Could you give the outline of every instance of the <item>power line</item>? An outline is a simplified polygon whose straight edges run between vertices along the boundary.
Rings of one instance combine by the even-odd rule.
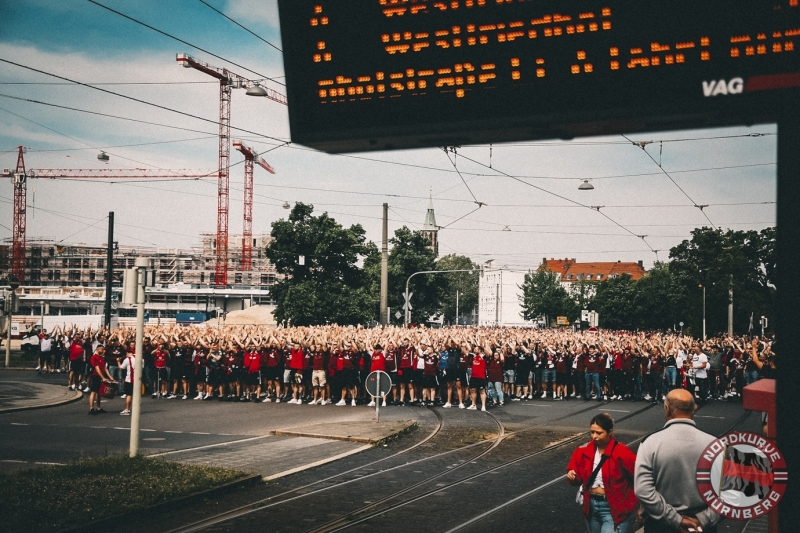
[[[136,98],[81,82],[74,80],[38,69],[0,58],[0,62],[9,64],[35,72],[43,74],[99,91],[143,104],[160,109],[206,122],[219,126],[220,122],[202,117]],[[231,129],[248,133],[280,142],[286,142],[281,139],[237,127],[230,125]],[[32,101],[16,97],[11,97],[19,100]],[[7,94],[2,96],[10,97]],[[87,0],[91,2],[94,0]]]
[[[589,206],[568,198],[564,196],[547,190],[541,187],[526,182],[520,179],[492,167],[486,167],[486,165],[468,157],[461,155],[466,159],[486,168],[489,168],[494,171],[540,191],[584,208],[595,210],[607,219],[631,235],[641,239],[648,247],[652,251],[654,251],[652,247],[648,244],[643,235],[638,235],[613,219],[600,210],[603,206]]]
[[[181,81],[179,82],[92,82],[91,84],[95,86],[106,86],[129,85],[175,85],[198,84],[218,84],[218,82],[212,81]],[[64,86],[74,85],[72,83],[56,82],[0,82],[0,85],[41,85]]]
[[[608,145],[625,145],[629,143],[618,141],[540,141],[542,142],[513,143],[503,144],[494,146],[505,147],[536,146],[546,147],[551,146],[585,146]],[[767,133],[755,132],[746,134],[734,135],[699,137],[672,139],[664,139],[644,141],[648,143],[654,143],[687,142],[705,140],[715,140],[734,139],[752,137],[758,137],[775,136],[777,133]],[[481,144],[483,145],[474,145],[474,147],[487,147],[491,145]]]
[[[102,4],[94,0],[88,0],[89,2],[107,10],[124,18],[154,31],[160,34],[210,55],[221,60],[229,63],[261,77],[261,78],[269,80],[279,85],[285,86],[285,84],[276,80],[273,77],[267,76],[209,51],[152,26],[130,16]]]
[[[101,148],[105,150],[117,148],[124,148],[145,146],[167,144],[189,142],[200,140],[216,139],[219,136],[215,134],[209,134],[202,137],[197,137],[185,139],[181,139],[166,141],[157,141],[142,143],[119,145],[114,145],[102,146],[92,149],[97,149]],[[90,148],[47,149],[37,149],[39,148],[28,147],[29,151],[42,153],[47,152],[51,153],[56,152],[79,151],[87,150]],[[45,127],[47,127],[37,123],[35,124]]]
[[[663,174],[667,176],[670,181],[680,190],[693,205],[694,207],[698,208],[711,225],[715,226],[704,209],[708,205],[700,205],[689,196],[688,194],[661,165],[661,163],[656,161],[650,153],[646,149],[646,142],[640,142],[638,143],[633,141],[624,135],[620,135],[632,144],[639,147],[661,170]]]
[[[257,38],[271,47],[278,51],[282,53],[282,50],[272,43],[268,41],[244,26],[238,22],[217,9],[209,4],[203,0],[198,0],[203,4],[222,16],[239,27]]]

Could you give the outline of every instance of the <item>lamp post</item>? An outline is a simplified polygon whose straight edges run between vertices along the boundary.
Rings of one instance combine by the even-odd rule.
[[[404,308],[405,312],[404,327],[408,327],[411,317],[411,310],[410,299],[412,295],[409,292],[409,283],[412,277],[422,274],[436,274],[460,272],[480,272],[476,269],[457,269],[453,270],[445,270],[421,271],[413,273],[407,278],[405,292],[404,294],[405,302]]]
[[[699,287],[702,288],[703,294],[703,299],[702,312],[703,314],[702,323],[703,341],[706,341],[706,289],[704,285],[700,283]]]

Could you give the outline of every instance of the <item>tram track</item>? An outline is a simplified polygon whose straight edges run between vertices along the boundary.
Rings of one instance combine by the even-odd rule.
[[[538,486],[531,490],[517,496],[456,526],[449,529],[444,533],[454,533],[462,530],[485,519],[490,516],[532,496],[549,488],[559,482],[564,480],[564,475],[561,475]],[[751,412],[744,412],[733,424],[716,436],[718,437],[730,432],[737,426],[742,423],[750,416]],[[627,443],[628,447],[643,440],[653,432],[650,432]]]
[[[600,406],[593,402],[590,406],[553,419],[549,419],[512,432],[507,432],[503,423],[491,412],[486,412],[489,418],[493,419],[498,429],[496,437],[490,440],[477,442],[422,458],[386,468],[347,480],[306,492],[304,491],[385,462],[410,452],[433,440],[441,431],[444,425],[441,414],[434,408],[428,408],[437,418],[437,426],[425,439],[391,455],[327,477],[203,519],[168,531],[167,533],[188,533],[202,530],[258,512],[273,508],[354,483],[359,482],[405,468],[477,447],[486,447],[458,465],[428,477],[358,509],[349,512],[340,517],[310,531],[317,533],[340,530],[362,522],[418,500],[420,496],[399,502],[396,506],[381,510],[377,508],[478,460],[485,457],[499,446],[504,440],[589,411],[597,410]],[[564,441],[492,468],[484,470],[455,482],[460,484],[518,462],[562,447],[586,436],[588,432],[583,432]],[[652,405],[648,405],[624,417],[620,421],[632,417],[649,409]],[[422,494],[433,494],[443,489],[435,489]]]

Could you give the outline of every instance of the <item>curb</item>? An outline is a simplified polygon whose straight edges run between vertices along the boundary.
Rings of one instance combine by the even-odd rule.
[[[387,443],[409,432],[414,431],[417,427],[417,422],[413,421],[410,425],[390,435],[378,439],[363,437],[355,437],[347,436],[347,437],[331,435],[322,435],[318,433],[310,433],[281,430],[273,430],[269,432],[270,435],[281,436],[314,438],[334,440],[366,444],[377,446]]]
[[[26,406],[17,407],[0,409],[0,414],[7,413],[24,411],[40,409],[64,405],[78,401],[84,397],[82,392],[77,392],[74,397],[45,404]]]
[[[156,513],[168,507],[170,508],[184,504],[191,504],[206,498],[232,492],[241,488],[258,484],[263,482],[261,474],[253,474],[214,488],[169,500],[144,508],[130,511],[66,529],[59,530],[58,533],[108,532],[121,522],[132,516],[144,513]]]

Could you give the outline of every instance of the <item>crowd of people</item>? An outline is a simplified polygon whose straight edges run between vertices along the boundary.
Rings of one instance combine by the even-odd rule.
[[[392,391],[380,401],[397,405],[435,405],[485,411],[488,406],[535,399],[658,402],[670,391],[680,387],[693,393],[698,403],[740,397],[742,387],[775,370],[774,338],[719,336],[703,341],[673,332],[636,332],[614,331],[584,332],[552,329],[461,327],[436,329],[387,327],[382,329],[332,325],[311,327],[225,326],[218,328],[170,325],[158,325],[145,327],[142,382],[153,398],[261,402],[287,402],[291,404],[353,406],[363,403],[374,404],[363,386],[370,371],[387,371],[392,381]],[[94,393],[103,381],[113,383],[121,395],[130,396],[135,371],[135,330],[123,327],[111,330],[63,326],[41,333],[39,372],[69,372],[69,388]],[[102,409],[94,399],[90,414]]]

